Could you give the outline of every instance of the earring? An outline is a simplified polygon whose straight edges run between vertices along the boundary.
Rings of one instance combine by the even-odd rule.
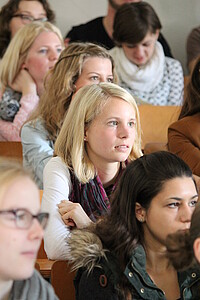
[[[87,141],[86,137],[84,137],[84,141]]]
[[[144,219],[142,218],[141,217],[139,221],[141,222],[144,222]]]

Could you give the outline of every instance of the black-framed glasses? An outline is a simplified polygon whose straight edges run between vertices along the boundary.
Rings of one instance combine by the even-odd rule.
[[[25,24],[32,23],[30,22],[37,21],[44,22],[48,21],[48,18],[47,17],[43,17],[35,19],[35,18],[29,15],[21,14],[14,14],[12,18],[18,17],[21,18],[22,22]]]
[[[37,219],[42,228],[45,229],[48,222],[49,217],[49,213],[43,212],[40,213],[36,215],[33,215],[32,213],[25,209],[18,209],[14,210],[1,210],[0,212],[0,216],[4,216],[2,220],[4,224],[9,226],[12,227],[13,227],[13,222],[17,228],[24,229],[28,229],[31,227],[33,220],[33,219]]]

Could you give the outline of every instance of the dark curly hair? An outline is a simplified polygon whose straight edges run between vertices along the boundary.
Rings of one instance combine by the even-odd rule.
[[[11,20],[13,16],[17,11],[19,6],[19,3],[23,0],[10,0],[1,8],[0,15],[0,58],[2,58],[10,42],[11,38],[11,34],[9,26]],[[48,0],[35,0],[41,3],[43,7],[46,12],[47,18],[49,22],[54,23],[55,21],[55,14],[53,10],[50,7]],[[24,0],[27,1],[32,1],[30,0]]]

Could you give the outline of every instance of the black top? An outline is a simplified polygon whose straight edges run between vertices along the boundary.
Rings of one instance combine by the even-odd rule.
[[[108,35],[103,25],[103,17],[99,17],[97,18],[92,20],[84,24],[72,27],[72,29],[67,33],[66,38],[70,38],[70,42],[91,42],[99,44],[103,46],[108,49],[112,49],[115,45],[113,41]],[[170,47],[169,46],[163,35],[160,32],[158,39],[162,46],[165,54],[165,56],[171,57],[173,58]]]

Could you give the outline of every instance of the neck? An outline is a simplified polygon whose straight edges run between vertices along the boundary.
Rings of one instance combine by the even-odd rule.
[[[107,14],[103,19],[103,25],[106,31],[110,38],[112,38],[113,31],[113,27],[114,19],[116,12],[116,10],[108,4],[108,10]]]
[[[9,281],[0,281],[0,299],[2,300],[6,300],[10,297],[9,296],[13,283],[13,281],[11,280]]]
[[[111,184],[115,183],[115,180],[118,174],[120,166],[120,163],[111,163],[100,167],[96,166],[97,172],[98,175],[101,180],[102,183],[105,188]]]
[[[166,256],[166,247],[158,243],[155,243],[155,241],[145,241],[146,261],[146,269],[149,270],[150,270],[156,273],[160,273],[164,272],[169,269],[173,268],[168,259]]]

